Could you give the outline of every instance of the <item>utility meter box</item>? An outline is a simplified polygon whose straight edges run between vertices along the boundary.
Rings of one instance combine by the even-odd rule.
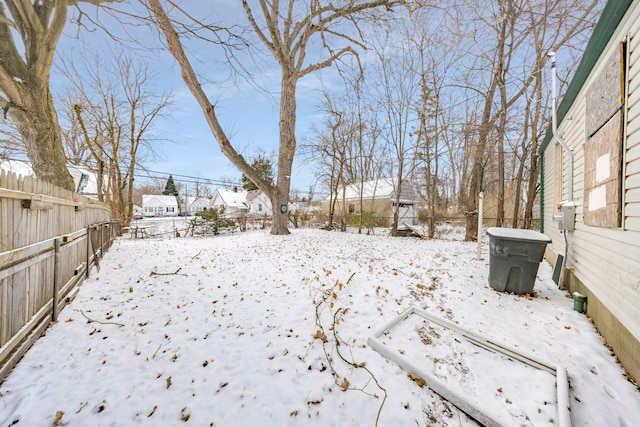
[[[565,231],[574,231],[575,227],[575,213],[576,209],[575,204],[571,201],[563,201],[558,204],[558,211],[553,216],[553,220],[558,223],[559,229]]]

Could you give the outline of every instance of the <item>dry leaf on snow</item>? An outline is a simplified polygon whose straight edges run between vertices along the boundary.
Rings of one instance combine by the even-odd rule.
[[[315,334],[313,336],[314,339],[319,339],[323,341],[323,342],[327,342],[327,337],[322,331],[318,330],[317,330]]]

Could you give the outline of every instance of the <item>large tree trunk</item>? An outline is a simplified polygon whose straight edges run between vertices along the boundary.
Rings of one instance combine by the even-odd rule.
[[[66,166],[66,159],[63,147],[61,131],[50,91],[46,82],[30,81],[22,84],[20,107],[11,106],[8,111],[16,125],[26,147],[28,156],[31,162],[34,173],[40,179],[71,191],[75,190],[74,182]]]
[[[273,219],[272,223],[271,234],[276,235],[285,235],[290,233],[288,227],[288,211],[292,166],[294,156],[296,147],[295,128],[296,120],[296,100],[295,98],[296,78],[289,76],[289,78],[283,78],[281,88],[280,111],[280,121],[279,125],[280,137],[280,143],[278,161],[277,181],[275,186],[272,190],[271,198],[273,206]]]

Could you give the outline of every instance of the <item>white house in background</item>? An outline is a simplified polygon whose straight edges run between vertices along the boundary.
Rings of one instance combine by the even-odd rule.
[[[178,216],[179,212],[177,199],[175,196],[161,195],[143,195],[142,198],[143,211],[144,217],[157,217]]]
[[[208,210],[211,206],[211,201],[209,198],[201,196],[186,196],[184,211],[187,215],[191,216],[197,214],[195,213],[202,212]]]
[[[233,189],[216,189],[211,202],[211,207],[218,210],[223,210],[226,217],[236,217],[240,215],[249,213],[249,208],[246,202],[247,198],[247,191],[243,190],[239,190],[237,187]]]
[[[67,164],[67,168],[74,181],[74,191],[78,194],[88,197],[97,198],[97,176],[96,171],[84,166]],[[30,162],[21,160],[14,160],[0,159],[0,169],[2,169],[13,172],[24,177],[36,177]],[[105,183],[107,177],[105,175]]]
[[[272,206],[271,202],[269,198],[263,191],[259,190],[252,190],[247,193],[246,199],[246,203],[249,209],[250,215],[265,217],[263,216],[272,217]]]

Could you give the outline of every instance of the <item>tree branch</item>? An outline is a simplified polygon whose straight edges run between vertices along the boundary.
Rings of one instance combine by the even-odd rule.
[[[168,48],[180,66],[182,77],[200,106],[203,112],[211,130],[219,145],[221,150],[234,165],[243,173],[258,185],[259,188],[269,195],[271,192],[271,185],[260,178],[258,174],[236,149],[232,145],[221,126],[217,118],[215,111],[215,107],[209,100],[204,92],[188,59],[177,34],[164,10],[160,4],[159,0],[149,0],[150,7],[157,20],[160,27],[166,38]]]

